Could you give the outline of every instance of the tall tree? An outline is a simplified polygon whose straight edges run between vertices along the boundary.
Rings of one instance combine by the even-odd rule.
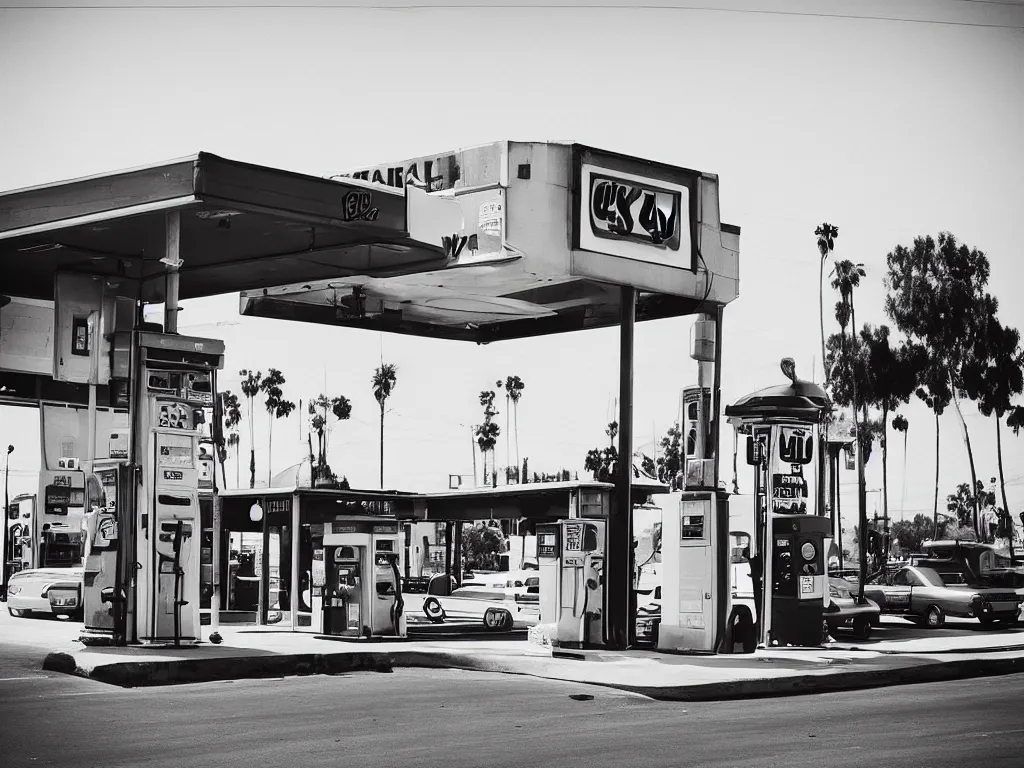
[[[308,412],[311,417],[310,422],[310,429],[317,434],[318,450],[315,465],[311,467],[311,478],[314,484],[318,479],[332,484],[337,479],[328,462],[327,450],[331,431],[328,415],[332,413],[337,421],[343,421],[350,418],[352,409],[351,401],[344,396],[337,396],[330,398],[326,395],[321,393],[316,398],[311,400],[308,406]]]
[[[218,458],[221,465],[223,487],[227,489],[226,471],[225,467],[228,451],[232,446],[237,446],[238,442],[237,427],[241,420],[240,403],[237,395],[229,391],[224,391],[220,393],[222,407],[221,411],[224,419],[223,425],[227,431],[226,444],[218,446]],[[236,476],[236,487],[238,482]],[[230,439],[234,435],[234,440]]]
[[[882,451],[883,486],[883,513],[888,520],[887,427],[889,413],[909,401],[917,386],[920,373],[926,365],[927,354],[922,346],[907,342],[894,349],[890,345],[890,329],[884,325],[874,328],[866,324],[861,333],[861,338],[866,350],[866,372],[872,396],[872,404],[881,410],[881,420],[879,426],[879,434]]]
[[[384,433],[385,405],[396,385],[397,368],[394,364],[382,362],[375,370],[371,382],[374,396],[379,405],[380,413],[380,488],[384,488]]]
[[[886,312],[901,331],[913,340],[927,347],[935,367],[945,375],[950,399],[959,417],[970,466],[972,486],[978,481],[970,435],[958,402],[959,397],[970,396],[965,379],[971,369],[977,366],[976,358],[984,343],[984,331],[993,302],[984,291],[991,270],[988,260],[983,252],[959,243],[951,233],[941,232],[936,240],[929,236],[915,238],[912,248],[897,246],[888,256]],[[980,532],[980,507],[975,507],[973,521],[976,532]]]
[[[892,426],[894,430],[901,432],[904,436],[903,467],[902,474],[900,510],[902,515],[905,505],[906,476],[907,460],[907,442],[909,426],[909,422],[903,414],[897,414],[892,421]]]
[[[265,393],[265,407],[269,417],[268,440],[268,488],[272,483],[272,436],[274,420],[281,418],[287,418],[295,409],[295,403],[284,399],[282,387],[286,380],[281,371],[275,368],[270,368],[266,376],[261,382],[260,389]]]
[[[480,391],[479,402],[484,409],[484,422],[476,427],[475,434],[483,459],[484,485],[487,485],[487,456],[490,452],[492,458],[492,484],[496,484],[496,466],[493,454],[500,432],[500,428],[493,418],[499,414],[494,407],[495,391]]]
[[[845,259],[836,262],[832,272],[834,276],[831,284],[833,288],[839,291],[841,298],[841,303],[848,308],[852,331],[856,333],[857,326],[855,313],[854,292],[860,285],[860,279],[866,276],[866,272],[862,264]],[[845,327],[845,323],[840,320],[840,324]]]
[[[511,411],[510,403],[511,397],[510,391],[506,390],[506,425],[505,429],[506,441],[506,466],[505,470],[506,478],[506,485],[511,482],[511,463],[510,441],[511,431],[510,427]],[[504,388],[504,381],[498,380],[495,385],[499,390]]]
[[[525,385],[522,379],[518,375],[507,377],[505,381],[505,388],[511,401],[513,416],[514,442],[516,461],[516,466],[519,466],[518,424],[518,405],[522,395]]]
[[[819,277],[819,315],[821,338],[821,357],[826,387],[830,379],[830,372],[826,362],[826,341],[824,329],[823,291],[825,262],[834,250],[834,241],[838,236],[838,228],[826,222],[816,228],[815,233],[817,237],[817,246],[820,254]]]
[[[851,407],[855,425],[858,417],[858,406],[862,406],[864,427],[867,427],[867,403],[871,401],[871,396],[864,392],[858,397],[858,385],[865,382],[859,381],[860,377],[858,361],[865,357],[856,349],[857,341],[854,290],[860,286],[860,278],[866,276],[863,266],[845,259],[836,263],[833,270],[834,278],[832,286],[839,291],[841,297],[840,310],[844,318],[848,309],[853,347],[849,352],[849,358],[852,363],[849,373],[851,388]],[[858,494],[858,515],[860,530],[866,530],[866,503],[865,498],[866,488],[864,470],[866,459],[863,449],[857,452]],[[859,547],[859,601],[863,602],[867,570],[867,551],[865,542],[861,541]],[[858,426],[858,439],[862,442],[867,438],[867,448],[870,449],[870,439]],[[841,325],[846,326],[841,318]]]
[[[668,429],[666,434],[661,440],[659,446],[661,453],[656,462],[659,480],[674,489],[681,471],[681,432],[678,421]]]
[[[985,355],[975,355],[975,365],[967,369],[964,384],[977,399],[980,413],[985,416],[995,416],[998,467],[1005,532],[1010,541],[1011,564],[1015,564],[1013,541],[1013,523],[1005,488],[1000,424],[1004,415],[1013,408],[1012,400],[1024,390],[1024,354],[1020,346],[1020,332],[1016,329],[1004,326],[997,320],[994,309],[989,316],[985,334]]]
[[[262,378],[262,372],[244,369],[238,374],[242,377],[241,386],[243,394],[247,400],[247,409],[250,444],[250,488],[254,488],[255,482],[255,459],[254,436],[254,418],[253,400],[259,392]]]

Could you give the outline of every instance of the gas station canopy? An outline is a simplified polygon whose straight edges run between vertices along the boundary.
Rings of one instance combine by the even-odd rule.
[[[227,160],[206,152],[184,159],[0,194],[0,260],[2,293],[30,299],[54,300],[54,274],[63,270],[141,281],[140,298],[149,303],[163,302],[166,243],[166,215],[180,213],[180,298],[185,299],[349,274],[388,275],[445,266],[447,260],[439,234],[458,225],[459,216],[452,202],[430,198],[421,189],[408,192],[353,180],[337,181]],[[410,221],[422,223],[421,232],[410,232]]]
[[[483,342],[615,325],[620,321],[621,286],[637,289],[636,320],[647,320],[692,314],[729,303],[738,295],[739,228],[720,223],[717,176],[597,150],[577,144],[502,142],[378,165],[338,176],[370,182],[380,189],[425,188],[432,196],[453,200],[461,210],[462,226],[443,236],[448,263],[399,276],[348,275],[320,281],[294,281],[276,288],[242,291],[240,312],[246,315]]]

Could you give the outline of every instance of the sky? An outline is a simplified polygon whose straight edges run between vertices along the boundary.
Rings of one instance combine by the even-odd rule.
[[[929,2],[703,2],[699,11],[685,3],[547,8],[453,2],[440,9],[400,2],[345,4],[233,3],[183,8],[184,3],[66,2],[59,8],[0,0],[0,189],[11,189],[175,158],[202,150],[239,160],[318,175],[499,140],[575,140],[592,146],[719,174],[722,221],[740,226],[740,297],[724,311],[722,401],[783,381],[778,360],[791,355],[802,378],[820,378],[816,226],[826,220],[840,227],[835,256],[863,263],[868,275],[855,299],[858,322],[883,323],[885,257],[896,245],[945,230],[989,255],[1002,322],[1024,329],[1023,274],[1014,222],[1024,206],[1024,4],[948,0]],[[183,302],[180,331],[224,339],[228,348],[220,385],[237,391],[239,369],[279,367],[286,376],[285,397],[306,402],[321,392],[351,398],[353,418],[334,427],[328,461],[357,488],[378,487],[379,416],[369,380],[382,359],[398,365],[397,385],[385,418],[385,486],[411,490],[444,490],[450,474],[473,473],[471,427],[482,418],[477,393],[512,374],[526,382],[518,413],[519,452],[533,471],[582,470],[586,450],[603,444],[618,391],[618,329],[612,328],[482,346],[239,317],[237,295]],[[695,383],[696,365],[688,356],[690,317],[637,324],[634,425],[636,446],[660,437],[676,418],[680,388]],[[905,453],[901,435],[889,438],[889,501],[892,517],[931,511],[935,472],[935,428],[929,411],[915,400],[903,410],[910,423]],[[31,409],[0,408],[0,442],[12,442],[10,493],[34,491],[38,466],[38,414]],[[969,479],[966,449],[954,408],[941,417],[941,496]],[[981,479],[997,475],[995,421],[962,404]],[[1003,462],[1012,512],[1024,511],[1024,439],[1003,428]],[[274,427],[274,472],[303,457],[303,419],[294,416]],[[257,479],[267,480],[267,415],[256,403]],[[731,479],[732,430],[723,429],[722,477]],[[869,490],[881,488],[881,452],[876,450],[867,469]],[[843,512],[855,509],[855,474],[843,475]],[[830,312],[838,295],[826,292],[827,333],[839,329]],[[496,451],[499,467],[507,461],[503,436]],[[868,493],[869,514],[881,505],[878,493]],[[752,484],[741,456],[741,490]]]

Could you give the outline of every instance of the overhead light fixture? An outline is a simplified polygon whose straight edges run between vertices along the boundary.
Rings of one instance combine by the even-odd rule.
[[[257,503],[255,503],[250,507],[249,514],[251,521],[255,522],[259,522],[263,517],[263,508]]]

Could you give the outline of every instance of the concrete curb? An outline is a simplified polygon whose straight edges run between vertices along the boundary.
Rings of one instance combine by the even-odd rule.
[[[639,694],[660,701],[709,701],[776,697],[845,691],[1009,674],[1024,672],[1024,655],[1000,659],[965,659],[953,661],[922,660],[896,666],[888,665],[876,668],[675,686],[650,686],[582,680],[554,676],[530,667],[528,660],[510,663],[501,659],[438,650],[416,651],[286,654],[163,661],[118,662],[83,669],[72,654],[57,652],[48,654],[43,664],[45,670],[71,674],[126,688],[232,680],[343,673],[362,671],[391,672],[396,668],[458,669],[520,675],[609,688]]]
[[[452,668],[529,676],[566,682],[610,688],[638,694],[660,701],[719,701],[739,699],[780,697],[855,690],[1002,675],[1024,672],[1024,656],[1002,659],[970,659],[946,662],[925,661],[905,666],[858,670],[675,686],[645,686],[555,677],[496,660],[443,652],[433,653],[410,652],[395,660],[397,666],[432,668]]]
[[[43,669],[75,675],[126,688],[169,685],[230,680],[323,674],[336,674],[359,671],[393,672],[393,664],[390,653],[363,652],[328,654],[277,654],[251,657],[226,657],[164,661],[121,662],[97,665],[90,668],[82,668],[71,654],[55,652],[47,655],[43,663]]]

